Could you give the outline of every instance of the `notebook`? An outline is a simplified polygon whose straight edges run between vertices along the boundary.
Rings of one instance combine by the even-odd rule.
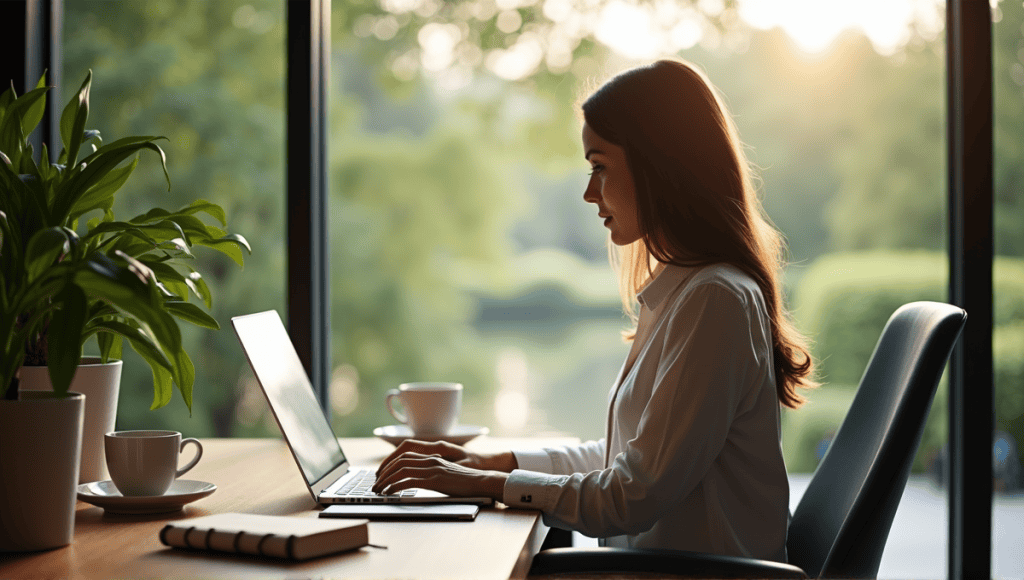
[[[368,520],[328,521],[309,518],[236,513],[223,513],[197,518],[177,521],[167,525],[159,531],[159,539],[163,544],[177,548],[207,550],[301,560],[359,548],[368,544]]]
[[[489,497],[457,498],[429,490],[419,489],[405,490],[396,494],[380,495],[370,491],[376,467],[354,467],[349,463],[314,394],[312,386],[278,313],[271,310],[232,318],[232,325],[310,493],[317,502],[326,504],[343,503],[452,503],[488,505],[493,502]]]

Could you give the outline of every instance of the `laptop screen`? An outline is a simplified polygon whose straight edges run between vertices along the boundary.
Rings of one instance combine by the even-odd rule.
[[[233,318],[232,324],[283,434],[310,486],[341,465],[346,459],[315,395],[308,377],[278,313],[272,310]]]

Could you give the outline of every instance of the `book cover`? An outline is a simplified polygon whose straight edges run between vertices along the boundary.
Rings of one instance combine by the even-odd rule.
[[[163,544],[178,548],[216,551],[301,560],[354,549],[368,545],[368,520],[326,520],[311,518],[235,513],[225,513],[174,522],[165,526],[158,535]]]

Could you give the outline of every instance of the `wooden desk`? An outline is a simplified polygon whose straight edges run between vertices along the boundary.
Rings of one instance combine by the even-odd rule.
[[[239,512],[316,517],[316,507],[285,444],[279,439],[203,439],[204,459],[183,478],[205,481],[217,484],[217,492],[174,513],[135,516],[107,514],[100,508],[78,501],[74,542],[69,546],[45,552],[2,555],[1,578],[228,577],[450,578],[499,579],[524,577],[547,532],[537,512],[499,506],[482,509],[475,522],[370,522],[369,533],[371,543],[387,546],[386,550],[366,548],[301,563],[243,556],[181,551],[164,546],[158,539],[158,531],[169,521],[227,512]],[[341,439],[342,446],[352,464],[376,465],[394,448],[377,439]],[[513,440],[484,437],[470,443],[469,447],[484,450],[571,443],[574,439]]]

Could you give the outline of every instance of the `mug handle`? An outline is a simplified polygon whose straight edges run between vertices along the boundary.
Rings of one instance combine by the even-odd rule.
[[[182,476],[196,465],[202,456],[203,450],[201,443],[196,439],[190,438],[182,440],[179,449],[179,453],[184,450],[185,445],[189,443],[195,444],[196,448],[196,455],[185,467],[176,471],[175,478]]]
[[[397,389],[390,389],[386,394],[385,400],[388,411],[392,414],[395,419],[404,424],[408,422],[407,417],[394,409],[392,405],[392,400],[397,397],[400,397],[401,392]]]

